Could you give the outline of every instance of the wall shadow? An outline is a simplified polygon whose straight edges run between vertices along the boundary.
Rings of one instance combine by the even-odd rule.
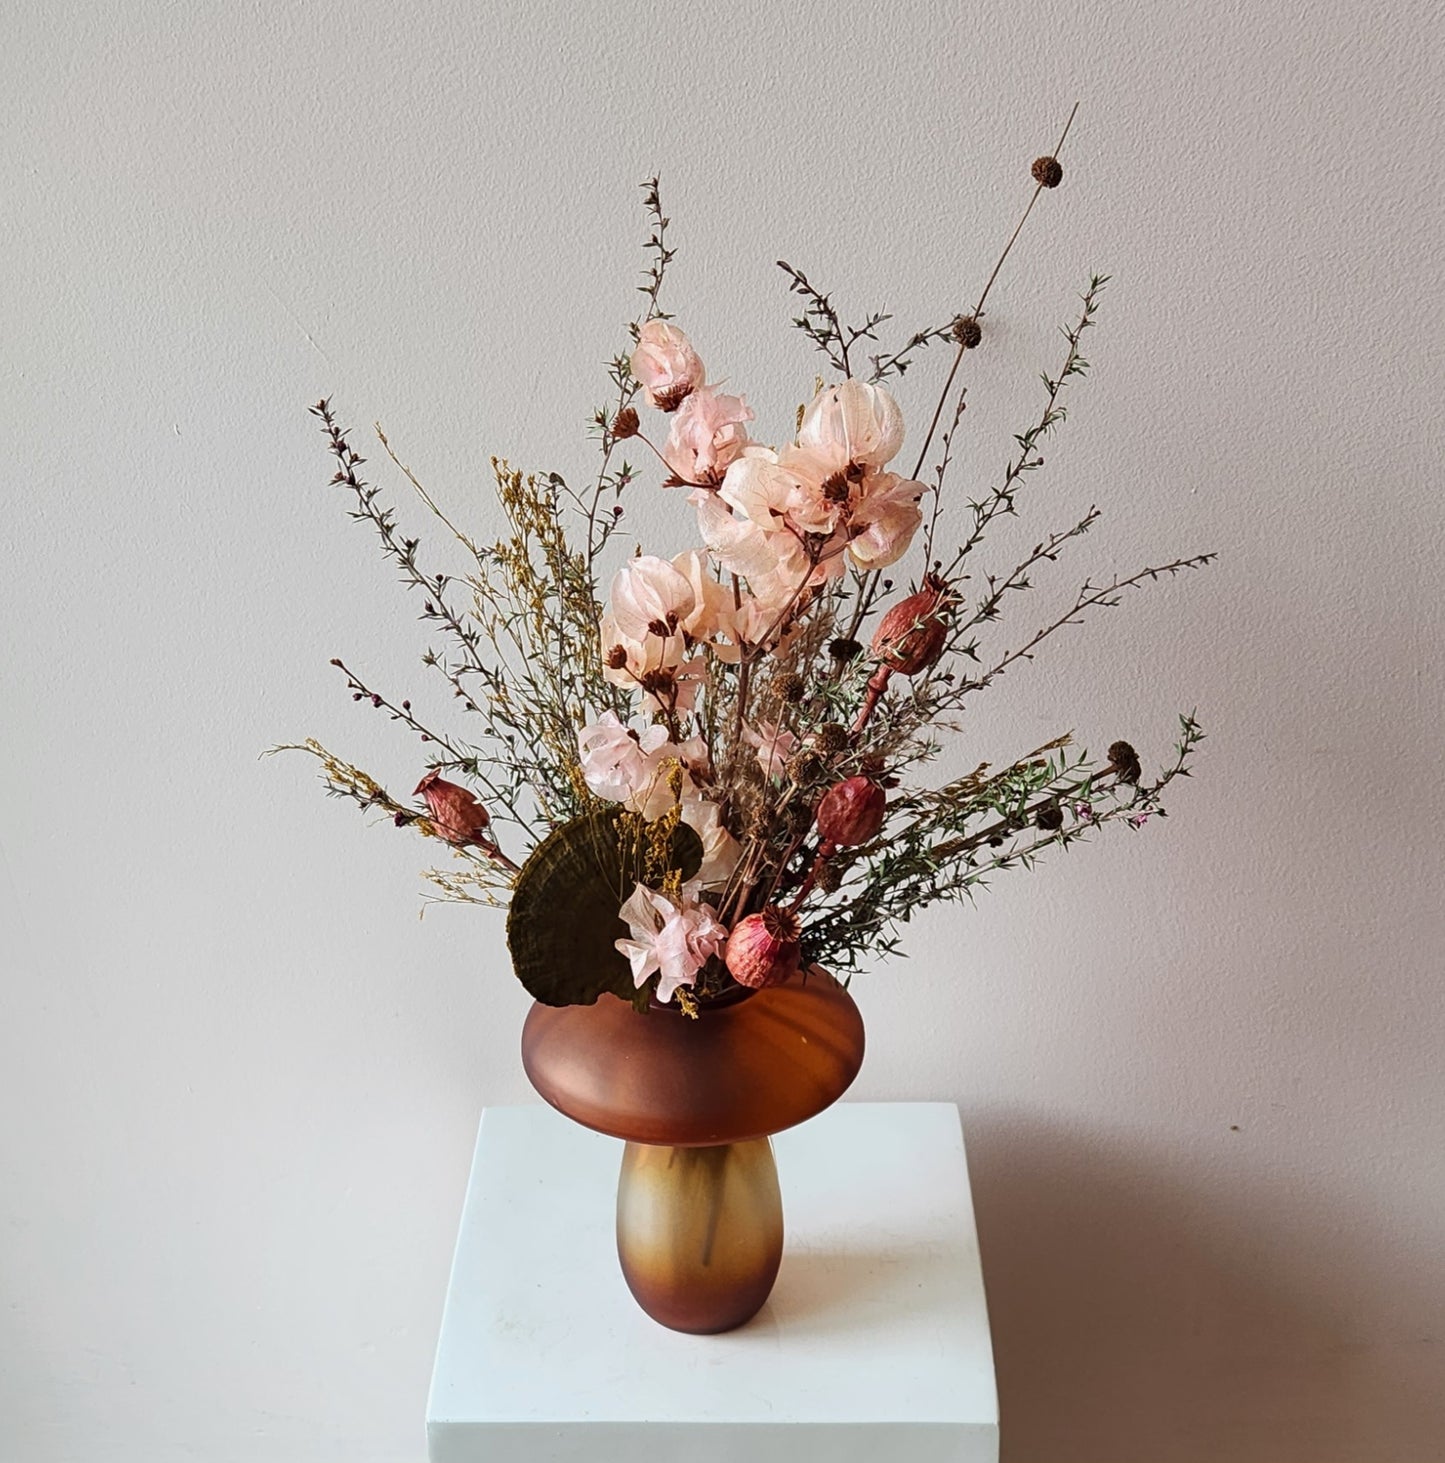
[[[1405,1294],[1389,1295],[1388,1256],[1373,1246],[1380,1220],[1334,1195],[1308,1223],[1272,1226],[1268,1216],[1311,1209],[1276,1176],[1240,1178],[1237,1164],[1201,1164],[1199,1154],[1151,1151],[1146,1139],[1105,1139],[1017,1111],[967,1115],[969,1152],[1000,1391],[1002,1463],[1418,1463],[1445,1455],[1445,1258]],[[1354,1315],[1360,1294],[1371,1294],[1370,1311],[1401,1318],[1394,1331],[1368,1330]],[[1186,1167],[1220,1175],[1214,1188],[1180,1179]]]

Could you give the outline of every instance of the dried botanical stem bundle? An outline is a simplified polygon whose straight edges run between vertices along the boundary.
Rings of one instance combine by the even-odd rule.
[[[1083,586],[1065,611],[1012,649],[989,651],[980,637],[1100,517],[1096,509],[1046,536],[1007,573],[970,576],[971,558],[1000,516],[1013,515],[1044,440],[1066,417],[1065,395],[1089,370],[1082,349],[1107,279],[1091,279],[1038,412],[994,486],[973,501],[953,502],[948,477],[964,416],[963,359],[984,345],[986,299],[1040,194],[1060,184],[1063,140],[1033,164],[1029,203],[974,306],[883,350],[884,313],[853,327],[799,269],[780,264],[804,308],[794,323],[822,354],[830,373],[783,442],[760,440],[746,400],[712,383],[699,350],[660,305],[672,248],[655,178],[645,185],[649,261],[629,351],[611,361],[612,402],[592,417],[601,460],[586,487],[492,462],[505,532],[487,544],[456,528],[379,434],[386,455],[468,555],[464,575],[427,571],[326,400],[315,406],[354,518],[369,524],[437,635],[422,657],[463,715],[468,734],[445,733],[370,687],[338,660],[353,698],[384,711],[427,744],[422,781],[408,802],[312,741],[328,789],[448,845],[455,861],[430,875],[443,899],[509,905],[508,936],[517,975],[541,1002],[591,1002],[608,991],[638,1003],[675,1001],[692,1014],[734,985],[766,986],[816,964],[844,974],[897,948],[899,926],[928,904],[972,894],[996,871],[1022,866],[1113,821],[1135,829],[1163,811],[1162,792],[1188,768],[1203,732],[1186,714],[1172,758],[1151,780],[1130,744],[1115,741],[1102,761],[1073,750],[1067,734],[1009,763],[929,787],[921,777],[964,705],[1062,630],[1147,582],[1210,562],[1204,553]],[[639,443],[659,484],[696,514],[698,545],[670,559],[623,547],[629,495],[643,490],[644,473],[625,456]],[[906,421],[892,389],[932,342],[955,347],[912,472],[898,470]],[[957,522],[961,541],[940,552],[940,535]],[[935,439],[938,463],[922,478]]]

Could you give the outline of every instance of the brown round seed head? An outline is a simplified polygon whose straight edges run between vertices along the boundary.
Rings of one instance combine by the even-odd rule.
[[[1053,156],[1044,156],[1036,159],[1031,166],[1031,173],[1036,182],[1043,187],[1052,189],[1058,186],[1062,179],[1063,173],[1061,164]]]
[[[816,751],[805,749],[795,753],[785,764],[785,771],[792,780],[799,783],[805,783],[817,776],[823,767],[823,763]]]
[[[814,876],[815,887],[825,894],[835,892],[842,884],[843,872],[837,865],[830,861],[820,861],[816,868]]]
[[[826,755],[843,751],[848,747],[850,738],[847,728],[838,723],[825,723],[813,733],[812,744],[817,751]]]
[[[805,802],[799,801],[791,804],[784,815],[784,821],[789,833],[796,837],[806,833],[812,825],[814,816],[813,809]]]
[[[1141,763],[1137,751],[1126,741],[1120,740],[1110,745],[1107,753],[1109,768],[1121,782],[1138,784],[1142,773]]]
[[[953,321],[951,332],[953,338],[959,346],[966,350],[976,349],[981,341],[983,332],[980,323],[975,316],[960,316]]]
[[[612,426],[612,435],[615,440],[624,440],[634,437],[640,429],[640,420],[638,412],[630,405],[621,409],[614,419]]]

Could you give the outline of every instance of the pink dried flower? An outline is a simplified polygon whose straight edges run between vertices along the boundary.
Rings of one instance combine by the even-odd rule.
[[[680,625],[695,611],[694,590],[687,576],[667,560],[651,555],[639,555],[626,561],[614,576],[610,591],[611,615],[618,629],[627,639],[640,643],[652,635],[664,638],[677,634]]]
[[[604,666],[604,677],[613,684],[636,690],[650,673],[677,670],[687,657],[686,640],[681,630],[667,636],[645,633],[637,638],[624,633],[610,609],[604,612],[600,627],[600,641]]]
[[[737,515],[767,532],[783,531],[800,501],[800,494],[805,488],[805,479],[781,460],[780,455],[769,448],[752,443],[729,467],[718,497],[732,508]]]
[[[467,789],[442,778],[436,769],[432,769],[423,778],[414,791],[414,795],[420,795],[426,803],[430,820],[438,835],[450,843],[461,846],[480,842],[490,822],[489,814],[476,796]]]
[[[732,591],[717,579],[711,568],[706,553],[697,549],[690,549],[675,557],[671,565],[689,584],[693,597],[693,608],[681,619],[681,627],[694,642],[708,641],[719,635],[733,636],[735,606]]]
[[[703,858],[694,881],[702,888],[712,889],[724,887],[739,862],[741,846],[723,823],[719,805],[702,794],[690,777],[685,780],[681,801],[681,821],[697,833],[702,844]]]
[[[762,911],[746,917],[736,925],[728,938],[723,958],[731,974],[741,984],[755,989],[780,984],[798,971],[801,956],[800,929],[796,916],[780,907],[770,905]]]
[[[816,821],[820,837],[824,842],[842,847],[859,845],[869,841],[881,830],[886,814],[886,794],[881,786],[864,776],[854,776],[837,783],[824,794],[818,805]]]
[[[757,759],[766,777],[772,778],[781,775],[785,764],[798,745],[798,737],[776,723],[760,720],[755,729],[744,726],[743,739],[757,750]]]
[[[698,488],[688,498],[697,507],[700,532],[712,556],[723,568],[745,580],[752,594],[777,613],[795,602],[807,584],[822,582],[831,567],[841,572],[841,564],[835,555],[828,565],[811,566],[794,514],[807,506],[807,485],[800,476],[780,463],[777,452],[750,443],[729,466],[719,489]]]
[[[633,376],[640,382],[647,404],[669,412],[677,409],[691,392],[703,384],[705,377],[704,366],[687,337],[680,329],[661,319],[651,319],[642,326],[630,363]]]
[[[703,847],[703,859],[695,879],[702,889],[724,884],[736,865],[741,849],[722,821],[720,807],[706,795],[694,774],[704,778],[711,763],[707,743],[698,735],[679,744],[671,741],[666,726],[636,718],[628,727],[610,710],[580,731],[577,738],[582,775],[590,791],[607,801],[619,803],[652,822],[680,803],[680,820],[698,834]],[[675,769],[681,768],[681,787],[675,786]]]
[[[900,449],[905,433],[901,410],[887,389],[850,378],[840,384],[824,388],[806,409],[797,437],[799,447],[819,455],[835,472],[853,464],[883,467]]]
[[[613,712],[603,713],[598,722],[585,726],[577,735],[582,774],[590,791],[609,801],[621,803],[653,820],[670,807],[675,800],[661,766],[670,752],[676,756],[678,749],[671,747],[666,726],[659,724],[626,727]]]
[[[662,456],[679,479],[689,484],[713,484],[721,481],[729,465],[738,458],[749,443],[745,424],[753,420],[754,414],[741,396],[724,394],[709,386],[699,386],[690,393],[674,415]]]
[[[658,974],[657,999],[669,1003],[678,985],[692,985],[699,969],[721,949],[729,931],[717,919],[711,907],[698,901],[696,883],[684,886],[680,905],[661,894],[639,883],[621,908],[619,918],[629,926],[630,938],[616,941],[616,948],[629,960],[635,985],[639,990],[654,973]]]
[[[926,489],[924,484],[881,470],[868,470],[862,479],[857,498],[847,519],[848,556],[856,566],[865,570],[881,569],[897,562],[906,552],[923,520],[919,502]]]

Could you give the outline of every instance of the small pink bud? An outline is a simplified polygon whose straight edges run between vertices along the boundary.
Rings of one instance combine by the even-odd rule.
[[[945,593],[943,582],[930,575],[921,590],[897,604],[883,617],[873,638],[872,649],[890,669],[907,676],[912,676],[934,665],[942,655],[947,641],[947,625],[939,612]]]
[[[414,795],[420,795],[426,803],[430,819],[437,833],[448,842],[461,846],[478,842],[491,821],[489,815],[480,801],[467,789],[441,778],[436,769],[431,769],[414,790]]]
[[[835,784],[823,796],[818,805],[816,821],[820,836],[824,842],[842,847],[862,844],[873,838],[882,828],[886,811],[886,795],[882,787],[865,776],[854,776]]]
[[[647,321],[640,329],[636,348],[631,357],[630,365],[633,376],[641,384],[646,402],[666,412],[675,411],[694,390],[702,385],[705,378],[704,366],[685,334],[675,326],[659,317]]]
[[[801,952],[799,923],[794,914],[771,904],[762,911],[746,917],[733,927],[724,951],[724,961],[729,971],[740,984],[755,989],[778,984],[795,974],[799,967]]]

